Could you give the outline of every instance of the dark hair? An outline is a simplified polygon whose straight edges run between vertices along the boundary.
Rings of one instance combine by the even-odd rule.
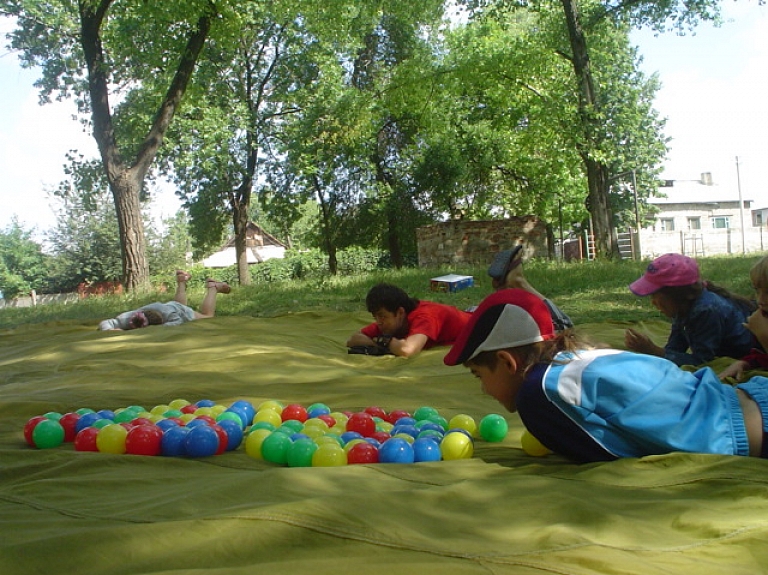
[[[553,339],[517,347],[509,348],[505,350],[514,355],[521,365],[521,370],[524,374],[538,363],[553,363],[557,354],[564,351],[573,353],[583,350],[597,347],[575,333],[573,329],[567,329],[555,335]],[[493,370],[499,361],[496,352],[500,350],[482,352],[467,362]]]
[[[366,309],[373,314],[382,309],[395,313],[398,309],[402,307],[408,315],[412,311],[419,305],[419,300],[411,297],[402,289],[394,285],[386,283],[379,283],[370,289],[366,297]]]
[[[697,283],[681,286],[666,286],[657,291],[670,299],[673,303],[679,315],[684,316],[688,313],[694,301],[699,298],[705,288],[709,291],[726,299],[730,300],[738,307],[748,314],[756,310],[756,304],[752,301],[740,295],[734,294],[727,289],[708,281],[698,281]]]
[[[148,325],[159,325],[163,324],[163,319],[162,315],[158,312],[154,310],[144,310],[144,314],[148,321]]]

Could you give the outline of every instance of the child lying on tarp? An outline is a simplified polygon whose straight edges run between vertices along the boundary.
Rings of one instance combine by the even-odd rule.
[[[592,348],[579,341],[571,330],[555,334],[548,309],[539,298],[517,288],[497,291],[482,302],[444,359],[447,365],[464,364],[481,382],[483,391],[496,399],[511,412],[517,411],[528,431],[548,449],[579,462],[591,462],[666,453],[674,451],[768,457],[768,441],[764,441],[764,420],[768,423],[768,378],[756,377],[735,387],[720,382],[716,373],[707,367],[693,373],[683,370],[665,358],[626,351]]]
[[[156,325],[172,326],[195,320],[212,318],[215,314],[217,293],[230,293],[231,289],[227,283],[215,281],[211,279],[206,280],[206,292],[198,312],[187,306],[186,284],[192,276],[186,271],[177,270],[176,275],[177,286],[173,301],[152,303],[135,310],[125,312],[112,319],[103,320],[99,325],[99,330],[131,330]]]
[[[723,288],[702,280],[696,260],[680,254],[670,253],[658,257],[649,264],[643,276],[628,287],[637,296],[650,296],[652,304],[663,314],[672,320],[670,335],[664,347],[657,346],[649,337],[630,328],[625,332],[625,345],[629,350],[666,358],[679,365],[700,365],[719,357],[743,357],[757,342],[743,324],[756,307],[754,303]]]
[[[366,308],[372,315],[375,321],[350,336],[346,344],[351,353],[364,353],[370,355],[381,355],[392,354],[404,357],[413,357],[423,350],[440,345],[451,345],[471,316],[470,312],[461,310],[449,305],[413,298],[400,288],[391,284],[381,283],[370,289],[366,297]],[[522,271],[522,244],[498,253],[488,270],[494,290],[512,287],[524,289],[542,299],[549,308],[556,332],[573,326],[570,318],[535,289],[525,277]]]

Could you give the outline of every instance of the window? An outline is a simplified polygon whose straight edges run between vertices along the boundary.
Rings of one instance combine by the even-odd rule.
[[[701,218],[699,217],[688,217],[687,219],[688,229],[691,230],[700,230],[701,228]]]
[[[763,213],[761,212],[756,212],[754,213],[753,222],[753,226],[758,227],[762,227],[763,223]]]
[[[675,227],[674,226],[674,218],[660,218],[659,222],[660,224],[660,231],[674,231]]]
[[[730,216],[711,216],[712,229],[726,229],[730,228]]]

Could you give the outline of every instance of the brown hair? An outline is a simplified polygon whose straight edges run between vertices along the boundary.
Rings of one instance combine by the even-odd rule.
[[[768,289],[768,256],[765,256],[755,263],[750,270],[750,279],[752,284],[755,289]]]
[[[144,314],[148,321],[148,325],[159,325],[163,324],[163,320],[162,315],[158,312],[154,310],[144,310]]]
[[[666,296],[671,300],[678,314],[682,316],[687,315],[694,301],[699,298],[705,288],[709,291],[726,299],[730,300],[737,306],[747,313],[755,312],[756,306],[754,302],[742,296],[733,293],[723,287],[708,281],[698,281],[692,284],[681,286],[666,286],[659,289],[658,292]]]

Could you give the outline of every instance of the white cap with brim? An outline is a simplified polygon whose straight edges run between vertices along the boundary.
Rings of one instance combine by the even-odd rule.
[[[550,339],[555,336],[551,315],[548,308],[539,297],[520,289],[505,289],[496,292],[484,299],[475,311],[444,359],[445,365],[456,365],[465,363],[483,352],[518,347]]]

